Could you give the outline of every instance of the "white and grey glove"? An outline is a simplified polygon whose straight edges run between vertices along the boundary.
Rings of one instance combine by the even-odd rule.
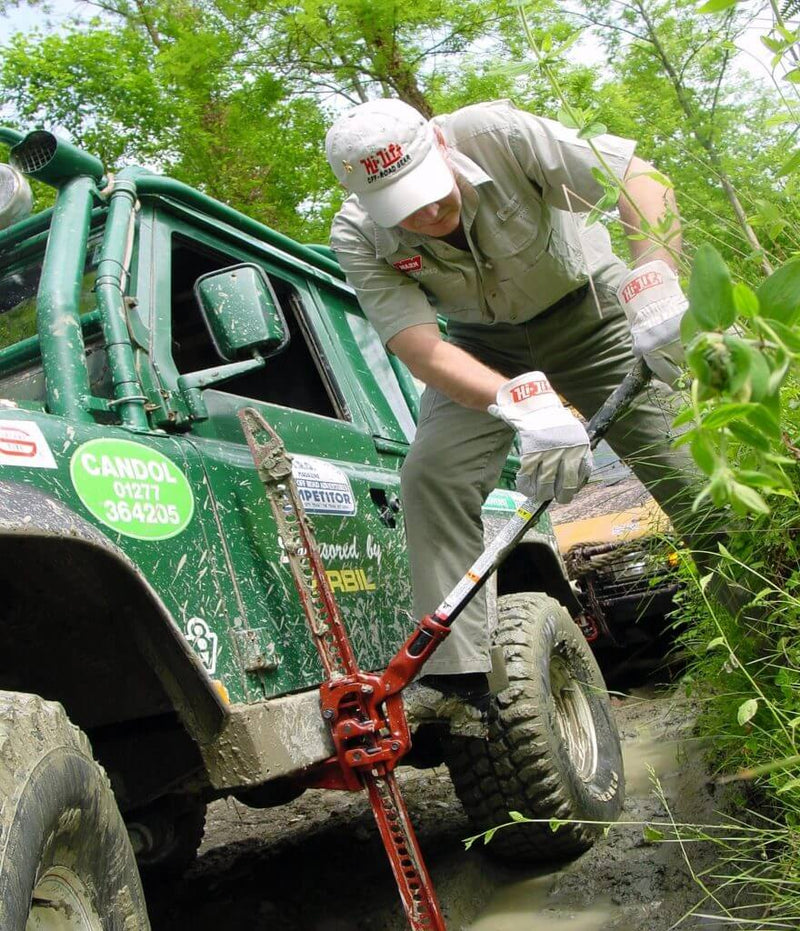
[[[519,432],[521,455],[521,466],[517,476],[517,491],[542,502],[555,499],[562,504],[570,501],[587,480],[593,465],[588,436],[581,422],[565,408],[543,373],[531,372],[519,376],[501,386],[497,391],[496,403],[489,406],[488,411],[511,426]]]
[[[655,260],[633,269],[622,281],[617,291],[617,297],[626,314],[632,335],[634,356],[643,358],[653,373],[668,385],[674,386],[681,372],[684,355],[680,337],[680,322],[689,304],[679,284],[677,275],[664,261]]]

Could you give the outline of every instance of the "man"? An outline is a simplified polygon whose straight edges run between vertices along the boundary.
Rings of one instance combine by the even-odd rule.
[[[567,502],[588,478],[592,457],[584,426],[560,403],[559,394],[588,419],[643,354],[655,373],[668,382],[675,379],[679,320],[686,306],[668,249],[654,250],[644,238],[631,240],[633,273],[614,254],[602,223],[586,227],[583,216],[604,193],[596,177],[597,159],[588,144],[558,124],[521,111],[506,101],[478,104],[429,121],[399,100],[385,99],[358,105],[338,119],[327,134],[326,153],[335,175],[349,193],[332,226],[331,245],[366,314],[386,344],[427,387],[421,400],[417,434],[402,471],[403,499],[416,615],[431,613],[482,549],[481,505],[498,480],[516,430],[521,445],[520,492]],[[670,450],[670,388],[661,380],[607,436],[678,526],[692,499],[692,467],[685,451]],[[424,684],[473,699],[486,692],[489,651],[484,600],[477,598],[426,665]],[[651,175],[653,168],[633,155],[634,142],[606,135],[593,140],[609,169],[625,183],[633,203],[623,196],[618,205],[622,223],[633,233],[675,209],[672,193]],[[440,336],[437,313],[447,318],[447,340]]]

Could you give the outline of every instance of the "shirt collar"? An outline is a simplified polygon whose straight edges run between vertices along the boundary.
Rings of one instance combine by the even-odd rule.
[[[375,244],[375,253],[377,258],[385,258],[397,251],[401,243],[410,246],[417,246],[429,240],[427,236],[405,230],[400,227],[385,228],[378,226],[367,214],[371,235]],[[492,178],[474,161],[451,146],[448,151],[448,156],[461,184],[463,193],[464,188],[463,181],[470,187],[474,188],[487,182],[491,182]]]

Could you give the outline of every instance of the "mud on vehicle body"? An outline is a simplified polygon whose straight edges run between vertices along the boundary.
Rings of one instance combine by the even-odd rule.
[[[321,250],[301,245],[178,182],[138,169],[125,169],[112,182],[96,160],[46,134],[0,130],[17,169],[58,189],[55,209],[17,219],[0,232],[0,618],[4,634],[0,687],[19,727],[26,696],[38,696],[50,717],[57,702],[90,742],[97,766],[98,795],[106,772],[142,869],[179,868],[190,859],[202,836],[202,808],[212,799],[233,793],[251,805],[279,805],[302,792],[333,747],[318,708],[321,670],[236,413],[246,406],[255,407],[280,434],[294,458],[294,473],[362,669],[382,669],[413,624],[398,474],[415,429],[417,392],[406,370],[383,349],[336,264]],[[541,592],[578,610],[546,516],[503,566],[488,602],[519,592]],[[487,529],[516,508],[511,468],[487,503]],[[90,760],[85,741],[64,725],[52,740]],[[75,864],[70,860],[54,868],[64,889]],[[284,324],[271,326],[282,315],[289,339],[273,340]],[[12,852],[1,848],[0,874]],[[95,928],[88,899],[85,926]],[[0,202],[0,220],[13,209]]]
[[[675,657],[672,650],[673,634],[670,616],[679,587],[677,568],[679,557],[667,541],[674,535],[668,519],[630,469],[604,442],[595,450],[596,468],[588,484],[570,504],[553,508],[554,531],[582,609],[576,619],[597,658],[605,678],[611,687],[635,684],[654,674],[665,674]]]

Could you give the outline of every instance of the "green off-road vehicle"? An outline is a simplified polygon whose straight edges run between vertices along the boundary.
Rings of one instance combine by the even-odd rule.
[[[362,669],[381,670],[413,626],[398,474],[415,428],[417,390],[407,371],[386,353],[326,250],[301,245],[179,182],[139,169],[126,169],[112,179],[96,159],[39,130],[26,136],[6,128],[0,138],[10,149],[10,165],[0,164],[0,925],[3,931],[88,931],[149,928],[139,871],[182,869],[198,850],[208,801],[231,794],[252,806],[280,806],[317,783],[318,768],[334,751],[319,708],[321,668],[237,414],[244,406],[256,409],[281,436],[292,455],[294,475]],[[579,611],[545,519],[506,560],[489,593],[495,637],[492,706],[488,738],[441,732],[441,723],[418,727],[409,761],[421,766],[446,761],[461,799],[479,831],[506,820],[510,810],[545,819],[614,820],[621,808],[623,783],[619,745],[601,675],[568,610]],[[596,827],[572,822],[554,834],[545,822],[500,832],[488,853],[516,859],[573,855],[591,845]],[[510,469],[485,511],[488,530],[516,509]],[[55,207],[32,214],[25,174],[57,189]]]

